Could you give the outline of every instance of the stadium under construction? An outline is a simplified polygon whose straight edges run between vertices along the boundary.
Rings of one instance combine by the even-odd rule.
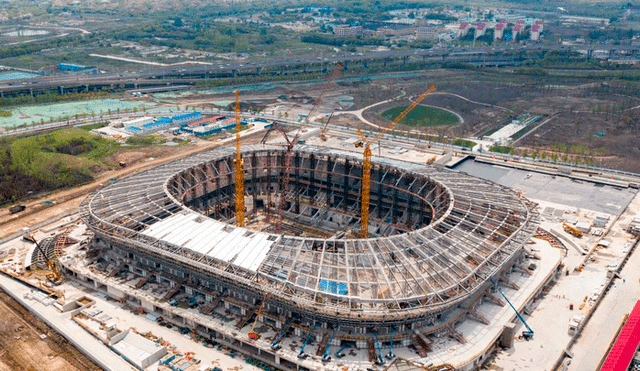
[[[454,365],[456,369],[472,369],[491,350],[516,314],[505,303],[511,304],[498,286],[517,292],[520,278],[534,275],[536,254],[526,247],[540,223],[536,205],[508,188],[446,168],[375,157],[371,171],[369,238],[357,238],[360,222],[362,159],[355,152],[298,144],[293,149],[287,190],[279,190],[285,167],[285,150],[278,146],[246,146],[242,149],[247,227],[235,226],[234,149],[223,147],[145,171],[104,187],[84,200],[82,219],[94,235],[83,260],[69,258],[61,261],[67,274],[124,302],[130,302],[239,351],[250,354],[280,369],[321,369],[339,369],[329,356],[340,357],[345,349],[367,349],[368,361],[379,364],[406,348],[417,354],[416,359],[428,359],[442,336],[464,345],[468,340],[460,328],[470,321],[488,328],[498,315],[482,315],[481,305],[492,305],[512,312],[468,360]],[[523,294],[517,307],[525,306],[559,272],[556,264]],[[169,303],[176,294],[188,295],[198,309],[180,313]],[[150,282],[166,285],[167,290],[156,295],[141,289]],[[315,339],[314,364],[306,359],[305,347],[311,338]],[[285,338],[298,338],[297,348],[282,346]],[[114,280],[119,272],[125,272],[134,279]],[[282,213],[277,206],[281,194],[286,195]],[[250,336],[258,322],[260,336]],[[281,228],[274,227],[281,216]]]

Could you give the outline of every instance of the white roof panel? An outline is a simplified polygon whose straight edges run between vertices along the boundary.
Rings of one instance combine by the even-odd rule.
[[[200,214],[184,212],[172,215],[152,225],[141,233],[145,235],[159,239],[164,241],[235,265],[251,271],[256,271],[273,245],[273,241],[268,240],[269,235],[252,231],[248,234],[246,229],[232,226],[209,218]],[[232,228],[230,232],[225,231],[225,227]],[[200,217],[201,221],[195,222]]]

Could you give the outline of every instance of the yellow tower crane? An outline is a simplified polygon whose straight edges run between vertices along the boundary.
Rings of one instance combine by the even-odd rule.
[[[239,105],[239,92],[237,89],[235,92],[236,101],[235,110],[236,132],[236,158],[234,162],[235,166],[235,200],[236,222],[236,226],[244,227],[245,225],[244,181],[243,164],[241,153],[241,143],[240,134],[241,126],[240,121],[241,121]]]
[[[436,88],[432,86],[415,100],[385,128],[375,136],[372,140],[368,141],[360,129],[357,130],[362,140],[362,145],[355,144],[358,147],[364,145],[362,173],[361,209],[360,237],[365,239],[368,235],[369,206],[370,196],[371,157],[372,155],[370,145],[378,140],[379,140],[381,136],[391,130],[430,93]]]

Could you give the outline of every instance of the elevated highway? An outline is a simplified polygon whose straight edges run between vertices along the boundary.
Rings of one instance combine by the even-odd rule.
[[[560,51],[580,52],[590,58],[596,51],[611,58],[618,57],[638,58],[640,54],[640,46],[610,45],[550,45],[530,44],[522,46],[509,46],[448,49],[444,48],[379,51],[364,53],[339,54],[326,56],[236,63],[222,63],[170,66],[124,73],[108,73],[93,75],[81,75],[41,76],[29,79],[8,81],[0,84],[0,97],[27,95],[58,94],[98,91],[102,90],[113,91],[154,89],[154,91],[173,90],[175,85],[190,85],[202,80],[226,78],[260,76],[293,76],[301,74],[324,73],[332,69],[332,65],[341,62],[345,64],[345,70],[354,72],[371,69],[395,69],[402,65],[406,65],[401,69],[421,69],[433,65],[445,65],[466,64],[497,67],[521,65],[524,61],[543,59],[549,52]]]

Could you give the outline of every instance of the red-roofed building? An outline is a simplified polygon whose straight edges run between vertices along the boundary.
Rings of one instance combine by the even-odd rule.
[[[462,22],[458,30],[457,35],[459,37],[465,36],[469,31],[471,24],[467,22]]]
[[[498,23],[497,25],[496,23],[494,34],[494,40],[501,40],[503,37],[504,30],[506,26],[506,23]]]
[[[638,301],[626,321],[623,327],[619,333],[600,370],[601,371],[627,371],[632,361],[640,343],[640,301]]]
[[[209,123],[217,121],[214,119],[216,118],[210,117],[191,122],[187,124],[190,128],[191,127],[203,126]]]
[[[194,127],[203,126],[217,121],[225,117],[223,116],[217,115],[219,116],[212,116],[188,123],[186,124],[190,127]]]
[[[541,29],[540,25],[536,24],[534,24],[531,28],[530,38],[534,41],[538,41],[540,37]]]
[[[487,27],[487,23],[485,23],[484,21],[476,25],[475,37],[477,38],[484,35],[486,31]]]
[[[517,24],[513,27],[512,32],[512,39],[515,43],[517,40],[517,35],[521,33],[524,29],[525,26],[523,22],[522,24]]]

